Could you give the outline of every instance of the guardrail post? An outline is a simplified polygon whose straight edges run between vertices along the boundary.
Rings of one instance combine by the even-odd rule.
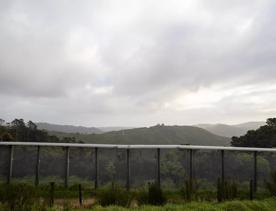
[[[160,148],[157,148],[157,184],[160,189],[161,183],[160,168]]]
[[[40,162],[40,146],[37,146],[37,152],[36,159],[36,163],[35,178],[35,186],[38,186],[39,184],[39,176]]]
[[[218,178],[217,183],[217,201],[220,202],[223,200],[222,197],[222,186],[220,178]]]
[[[13,167],[13,161],[14,151],[14,147],[15,146],[11,145],[9,147],[9,162],[8,169],[7,180],[7,184],[10,184],[12,175]]]
[[[96,146],[95,151],[95,189],[99,188],[98,187],[98,149]]]
[[[221,193],[222,199],[224,199],[224,195],[225,189],[224,191],[225,183],[225,176],[224,161],[224,150],[221,150]]]
[[[49,206],[52,207],[53,207],[54,203],[54,199],[55,189],[55,183],[54,182],[50,182],[50,195],[49,193],[50,197],[49,204],[50,202]]]
[[[69,147],[66,147],[66,156],[65,171],[65,175],[64,184],[66,188],[68,187],[69,173],[70,157],[69,159],[70,154]]]
[[[253,158],[254,156],[254,171],[253,174],[254,172],[253,183],[253,191],[256,192],[257,192],[257,151],[254,151]]]
[[[191,183],[193,179],[193,151],[191,148],[189,151],[189,179]]]
[[[79,191],[79,203],[81,207],[82,205],[82,187],[80,183],[78,187]]]
[[[221,150],[221,176],[222,184],[224,184],[225,179],[225,175],[224,160],[224,150]]]
[[[254,182],[251,178],[249,184],[249,199],[252,200],[253,200],[254,196],[254,189],[253,191],[254,187]]]
[[[126,173],[126,188],[128,192],[130,188],[130,149],[128,148],[126,152],[127,153],[126,168],[127,166]]]

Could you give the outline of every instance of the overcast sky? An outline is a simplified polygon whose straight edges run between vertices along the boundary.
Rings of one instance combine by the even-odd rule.
[[[91,126],[149,126],[157,123],[174,124],[217,123],[238,123],[248,121],[262,120],[275,116],[276,110],[276,1],[270,0],[201,0],[168,0],[124,0],[108,1],[47,0],[43,1],[31,0],[0,0],[0,117],[8,121],[17,118],[36,121]]]

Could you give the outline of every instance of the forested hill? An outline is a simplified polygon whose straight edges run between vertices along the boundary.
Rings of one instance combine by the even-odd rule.
[[[140,128],[130,129],[118,131],[109,132],[102,134],[79,134],[54,132],[50,132],[51,134],[56,135],[61,137],[68,136],[72,136],[79,140],[89,143],[108,144],[180,144],[203,145],[219,145],[226,146],[230,145],[230,139],[228,138],[215,135],[203,129],[197,127],[187,126],[168,126],[159,125],[147,128]]]
[[[261,126],[265,125],[265,122],[261,122],[261,121],[259,122],[249,122],[235,125],[219,124],[199,124],[194,126],[196,126],[204,129],[214,134],[221,136],[229,137],[230,138],[234,136],[240,136],[246,134],[248,130],[255,130]]]
[[[50,131],[57,131],[65,133],[79,133],[88,134],[97,133],[101,133],[104,132],[95,127],[85,127],[81,126],[65,125],[51,124],[53,123],[50,123],[38,122],[34,124],[36,124],[38,129]]]

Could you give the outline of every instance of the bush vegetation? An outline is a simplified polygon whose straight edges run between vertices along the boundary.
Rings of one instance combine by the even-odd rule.
[[[117,184],[112,183],[95,190],[91,187],[83,187],[83,199],[93,199],[93,203],[85,205],[93,210],[125,210],[136,207],[136,210],[192,210],[196,207],[200,210],[261,210],[273,210],[271,204],[275,205],[276,198],[270,198],[268,201],[263,198],[274,196],[276,183],[275,174],[272,174],[270,180],[266,182],[267,190],[259,189],[256,197],[262,198],[262,200],[250,202],[242,199],[249,199],[249,189],[248,184],[244,186],[233,181],[225,181],[223,186],[222,182],[218,182],[218,187],[202,189],[199,182],[195,181],[191,182],[187,181],[181,190],[163,190],[155,183],[149,183],[144,188],[134,189],[128,191],[123,187]],[[4,184],[0,185],[0,211],[20,211],[75,210],[79,209],[72,209],[80,206],[78,203],[78,185],[73,185],[66,188],[60,185],[55,185],[54,195],[56,204],[52,208],[50,205],[50,191],[51,193],[50,185],[43,184],[35,188],[32,184],[13,183],[11,184]],[[216,194],[221,194],[223,198],[220,201]]]
[[[4,184],[0,186],[0,201],[5,209],[7,210],[16,211],[29,211],[38,200],[38,191],[32,186],[25,184]]]
[[[276,196],[276,170],[275,172],[271,172],[270,181],[265,181],[265,186],[268,190],[272,196]]]
[[[129,207],[130,203],[133,198],[133,195],[118,185],[117,184],[113,184],[109,186],[104,188],[97,191],[96,197],[98,201],[98,203],[102,206],[117,205],[122,206]]]

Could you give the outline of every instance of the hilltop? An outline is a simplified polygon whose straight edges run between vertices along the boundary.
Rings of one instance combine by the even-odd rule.
[[[245,135],[248,130],[255,130],[261,126],[265,125],[265,122],[261,122],[250,122],[239,124],[234,125],[220,124],[199,124],[194,126],[202,128],[214,134],[221,136],[229,137]]]
[[[152,127],[145,127],[141,128],[129,129],[118,131],[114,131],[101,134],[85,134],[50,132],[51,134],[56,135],[60,137],[71,136],[76,138],[76,140],[80,140],[87,143],[110,144],[180,144],[203,145],[221,145],[226,146],[230,145],[230,139],[225,137],[215,135],[201,128],[190,126],[169,126],[157,125]]]
[[[98,128],[94,127],[75,126],[73,125],[63,125],[48,123],[42,122],[41,122],[34,123],[38,126],[36,127],[41,130],[54,131],[66,133],[81,133],[85,134],[102,133],[103,131]]]

